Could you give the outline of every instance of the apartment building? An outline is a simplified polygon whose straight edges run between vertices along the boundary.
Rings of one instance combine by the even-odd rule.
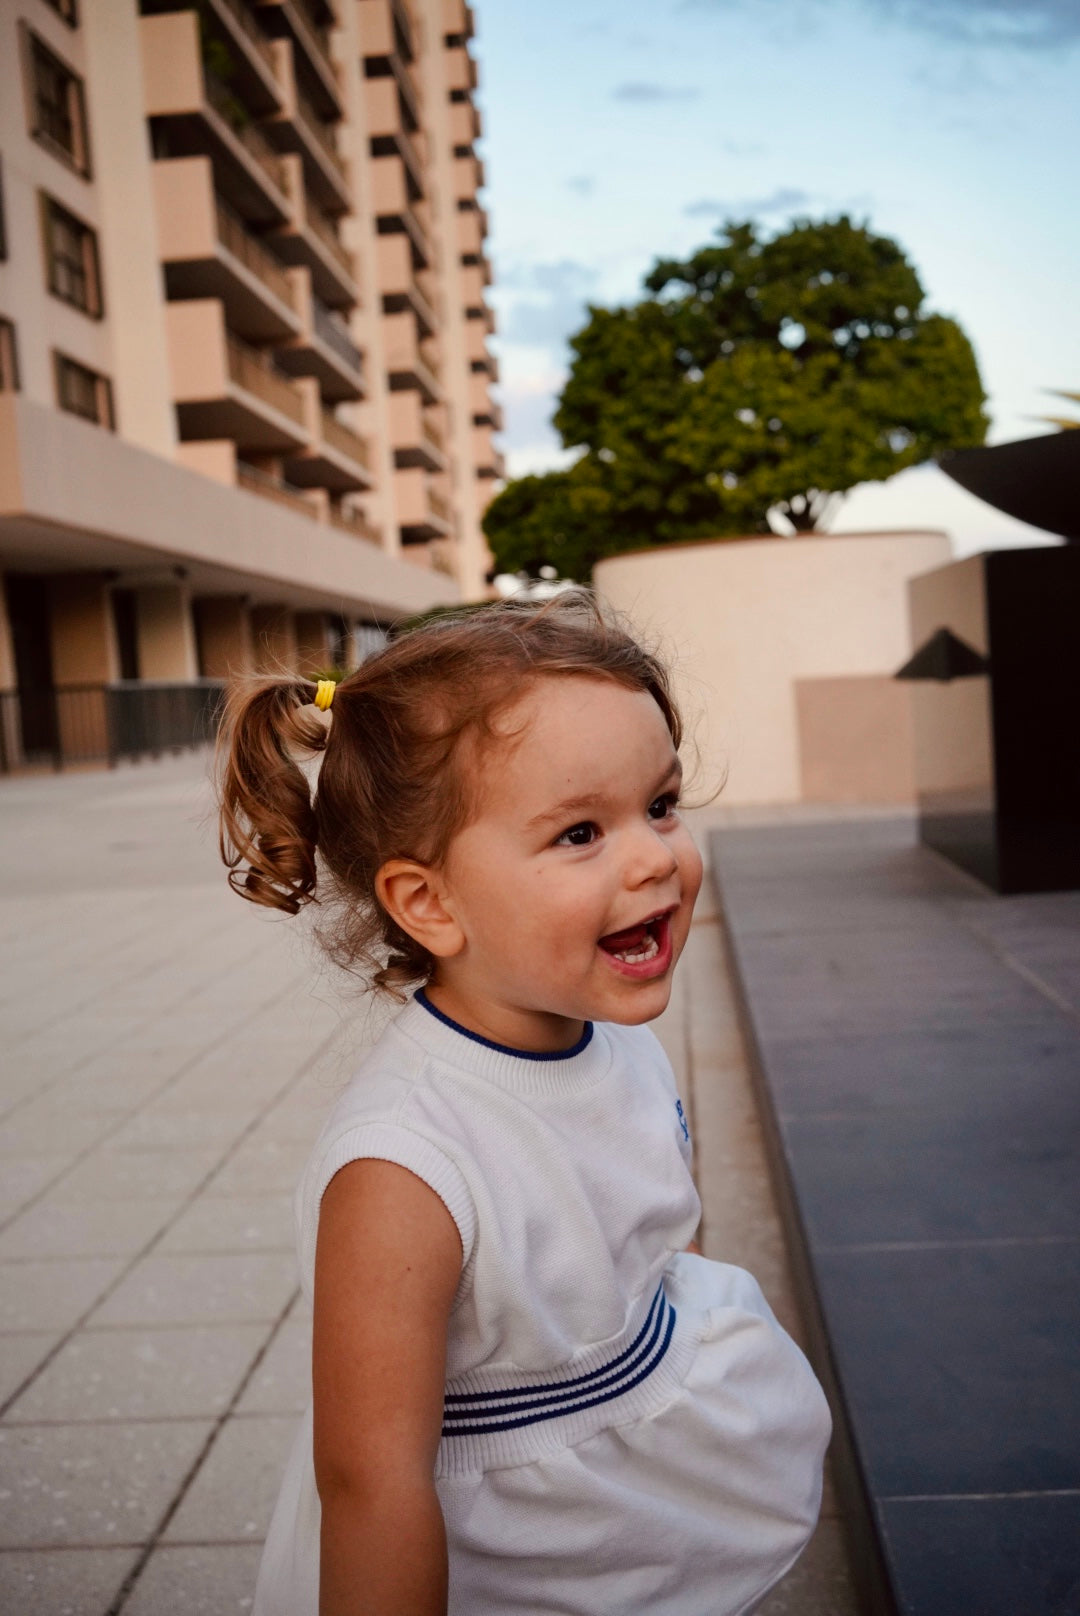
[[[471,8],[461,0],[0,0],[0,689],[10,694],[2,734],[7,758],[34,752],[43,693],[149,683],[183,685],[253,667],[318,668],[355,662],[391,620],[455,600],[483,598],[489,561],[479,518],[501,475],[487,257]]]

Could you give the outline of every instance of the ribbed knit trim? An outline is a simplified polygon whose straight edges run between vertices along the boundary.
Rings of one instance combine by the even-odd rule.
[[[593,1022],[585,1022],[581,1037],[574,1045],[564,1050],[549,1052],[526,1051],[491,1040],[463,1026],[433,1004],[424,989],[419,989],[415,995],[416,1002],[447,1027],[475,1043],[500,1053],[512,1055],[525,1060],[537,1062],[548,1062],[573,1058],[587,1047],[593,1035]]]
[[[353,1160],[374,1159],[392,1162],[411,1171],[432,1189],[445,1204],[458,1229],[463,1249],[463,1271],[470,1261],[477,1234],[477,1218],[472,1196],[461,1171],[441,1150],[422,1135],[403,1125],[375,1120],[350,1126],[333,1139],[320,1161],[315,1179],[304,1185],[303,1193],[308,1208],[300,1254],[301,1274],[313,1276],[319,1207],[323,1193],[336,1173]]]
[[[570,1050],[541,1058],[481,1039],[414,997],[396,1017],[393,1027],[441,1063],[474,1078],[478,1076],[502,1087],[536,1095],[561,1095],[593,1086],[610,1071],[613,1052],[601,1026],[592,1027],[592,1036],[583,1039]]]
[[[553,1455],[600,1432],[655,1415],[678,1395],[699,1341],[700,1321],[676,1312],[664,1295],[644,1295],[627,1329],[617,1339],[584,1350],[568,1364],[544,1376],[476,1369],[448,1382],[446,1390],[446,1423],[435,1466],[436,1477],[518,1466]],[[513,1416],[523,1411],[542,1412],[544,1417],[523,1421]],[[483,1408],[478,1420],[464,1421],[464,1412],[471,1407]],[[581,1389],[580,1398],[567,1389],[576,1382]],[[560,1406],[567,1411],[552,1414],[551,1408]],[[552,1396],[545,1403],[545,1387]]]

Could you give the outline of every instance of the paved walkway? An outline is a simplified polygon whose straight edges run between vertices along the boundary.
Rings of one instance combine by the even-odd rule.
[[[108,772],[0,782],[0,1035],[6,1052],[0,1100],[0,1609],[24,1616],[219,1616],[249,1610],[259,1546],[307,1383],[308,1321],[297,1295],[290,1194],[322,1118],[379,1017],[342,995],[302,923],[262,914],[229,895],[214,863],[212,813],[202,760],[186,758]],[[673,1003],[660,1029],[679,1071],[699,1150],[706,1252],[751,1266],[786,1322],[799,1333],[715,915],[706,897]],[[767,1616],[855,1616],[835,1508],[830,1503],[810,1552],[763,1608]]]

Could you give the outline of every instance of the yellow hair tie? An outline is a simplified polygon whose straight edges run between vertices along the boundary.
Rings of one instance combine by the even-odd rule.
[[[314,703],[322,711],[327,711],[331,706],[336,688],[336,682],[332,680],[320,679],[317,684],[317,688]]]

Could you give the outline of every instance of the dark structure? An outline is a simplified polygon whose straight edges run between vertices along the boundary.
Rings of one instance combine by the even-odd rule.
[[[1080,429],[1064,431],[998,445],[955,452],[941,456],[940,468],[967,490],[1015,518],[1071,540],[1080,540]]]
[[[852,1526],[852,1556],[865,1616],[1077,1616],[1080,1598],[1080,893],[998,898],[916,843],[911,820],[847,820],[716,831],[711,846],[773,1166],[816,1365],[830,1392],[836,1420],[833,1460],[841,1511]]]
[[[1003,894],[1080,888],[1080,751],[1074,738],[1080,693],[1080,545],[986,552],[918,577],[908,584],[915,654],[896,676],[913,681],[917,784],[922,841]]]

